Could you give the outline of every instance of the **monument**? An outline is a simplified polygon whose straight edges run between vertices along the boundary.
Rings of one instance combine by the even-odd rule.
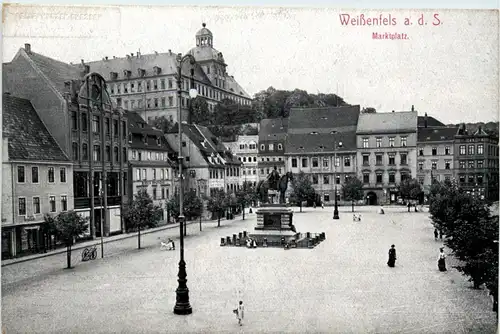
[[[285,200],[285,193],[289,183],[292,179],[292,173],[289,172],[280,177],[280,176],[275,166],[274,169],[269,176],[258,184],[257,189],[260,198],[261,206],[256,212],[257,218],[257,225],[254,229],[254,232],[249,234],[250,237],[256,240],[259,245],[265,242],[270,244],[277,243],[289,243],[292,239],[297,240],[299,235],[296,231],[293,222],[293,210],[287,207]]]

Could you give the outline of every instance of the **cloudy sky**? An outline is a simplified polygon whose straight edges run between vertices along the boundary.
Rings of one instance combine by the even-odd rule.
[[[374,107],[381,112],[409,110],[413,104],[422,116],[425,112],[446,122],[498,121],[499,108],[499,32],[498,11],[465,10],[374,10],[319,8],[197,7],[29,7],[9,6],[4,9],[3,62],[9,62],[24,43],[31,43],[33,51],[67,62],[91,61],[114,56],[121,57],[139,50],[143,53],[174,51],[185,53],[195,46],[195,35],[204,21],[214,36],[214,47],[224,54],[228,70],[251,95],[270,86],[290,90],[297,88],[313,93],[339,93],[348,103]],[[385,18],[393,25],[342,25],[340,14],[349,14],[351,18]],[[407,40],[376,40],[371,37],[375,33],[406,34]],[[425,23],[420,26],[418,19],[423,16]],[[405,25],[405,18],[409,18],[412,25]],[[434,14],[438,14],[439,23],[434,19]]]

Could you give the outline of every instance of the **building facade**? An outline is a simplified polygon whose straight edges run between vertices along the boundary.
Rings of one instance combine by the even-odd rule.
[[[458,128],[455,138],[454,158],[456,177],[460,186],[466,191],[477,195],[484,199],[488,199],[494,201],[498,201],[499,154],[498,137],[494,135],[486,133],[481,127],[475,130],[466,129],[465,123]]]
[[[225,142],[226,147],[233,153],[242,164],[241,167],[241,172],[239,180],[239,185],[242,186],[246,181],[256,187],[259,180],[258,165],[258,147],[259,135],[238,135],[236,141],[230,142]]]
[[[162,132],[153,128],[146,122],[136,112],[128,112],[129,128],[129,144],[130,146],[128,160],[129,162],[128,175],[130,175],[128,186],[130,195],[129,202],[133,200],[135,194],[142,190],[146,190],[151,197],[154,204],[162,207],[162,220],[168,220],[168,215],[166,201],[168,201],[175,192],[174,170],[172,167],[177,165],[171,159],[174,152],[169,145]]]
[[[73,166],[71,161],[59,147],[46,128],[37,114],[30,101],[4,94],[3,99],[3,118],[2,213],[2,258],[11,258],[24,254],[42,251],[46,245],[43,229],[45,215],[55,216],[61,212],[73,210]]]
[[[112,105],[104,78],[96,73],[91,73],[88,66],[76,67],[33,52],[31,45],[27,44],[21,48],[11,62],[4,64],[3,90],[30,100],[40,118],[63,152],[70,158],[74,165],[72,178],[74,185],[73,189],[74,207],[81,215],[90,218],[89,232],[92,237],[100,234],[102,221],[104,235],[123,232],[122,206],[126,201],[128,134],[127,118],[123,110]]]
[[[356,176],[357,159],[356,154],[356,131],[360,110],[360,106],[347,106],[345,107],[305,108],[293,108],[290,113],[286,146],[286,170],[295,174],[303,172],[309,176],[316,193],[320,195],[321,201],[327,204],[332,204],[335,200],[335,189],[337,189],[337,199],[342,201],[341,190],[347,178]]]
[[[130,54],[125,57],[116,57],[85,63],[82,59],[82,64],[90,66],[90,70],[101,74],[108,82],[111,96],[117,105],[129,110],[138,112],[143,119],[150,123],[161,115],[173,122],[177,122],[177,86],[176,75],[178,60],[178,55],[170,50],[166,53],[143,54],[139,52]],[[227,65],[222,54],[213,47],[214,38],[212,33],[204,23],[202,29],[197,32],[195,37],[196,45],[188,53],[195,57],[196,62],[194,66],[187,62],[183,63],[181,87],[182,91],[181,106],[186,121],[188,116],[189,94],[189,88],[196,88],[199,96],[203,97],[207,101],[210,111],[214,111],[215,105],[224,99],[229,99],[242,105],[251,105],[251,98],[232,76],[227,73]],[[191,69],[195,70],[192,74]]]
[[[274,119],[265,119],[261,120],[260,125],[258,147],[258,156],[257,160],[258,176],[259,181],[266,179],[275,167],[281,176],[282,175],[287,172],[285,160],[285,147],[288,128],[288,118],[278,118]]]
[[[402,180],[416,178],[417,152],[417,111],[401,112],[361,114],[359,118],[357,130],[357,145],[358,177],[363,181],[366,204],[374,205],[384,203],[396,202],[398,198],[397,186]]]
[[[450,180],[454,177],[454,153],[455,149],[454,144],[455,136],[457,132],[457,128],[451,127],[419,127],[417,137],[417,171],[416,177],[424,188],[424,193],[428,193],[433,180],[439,181]]]

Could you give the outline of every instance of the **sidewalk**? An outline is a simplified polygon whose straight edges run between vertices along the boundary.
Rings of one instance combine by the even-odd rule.
[[[62,253],[66,253],[67,249],[66,246],[62,248],[58,249],[39,254],[35,254],[13,259],[1,260],[1,267],[3,267],[15,264],[29,261],[41,258],[57,255]],[[126,233],[107,237],[104,237],[103,244],[114,242],[130,238],[137,238],[138,232],[134,232],[130,233]],[[82,242],[75,244],[72,248],[72,252],[92,246],[97,245],[97,246],[101,244],[100,238],[95,238],[97,239]],[[179,223],[175,223],[159,227],[149,229],[141,231],[141,236],[144,235],[161,231],[175,228],[179,229]],[[188,221],[186,225],[198,224],[200,220],[195,220],[193,221]],[[210,220],[202,220],[202,222],[213,222]]]

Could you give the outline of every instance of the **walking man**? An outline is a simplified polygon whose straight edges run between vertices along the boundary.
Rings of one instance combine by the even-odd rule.
[[[234,310],[236,314],[236,316],[238,320],[238,323],[241,327],[242,325],[242,321],[244,317],[244,308],[243,303],[240,299],[239,304],[236,310]]]

